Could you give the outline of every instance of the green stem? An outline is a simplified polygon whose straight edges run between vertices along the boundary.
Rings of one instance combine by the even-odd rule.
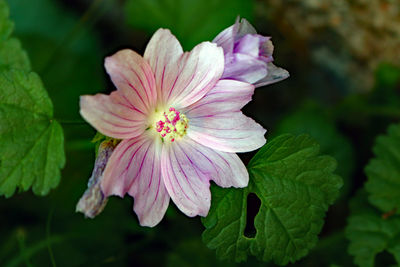
[[[27,252],[26,254],[25,241],[25,239],[26,235],[24,230],[22,229],[21,229],[17,231],[17,238],[20,250],[20,257],[21,261],[25,261],[26,266],[31,267],[32,265],[30,262],[30,254],[29,256]]]
[[[56,267],[56,264],[52,248],[50,241],[49,243],[50,237],[50,229],[51,221],[54,211],[55,207],[53,207],[50,211],[47,219],[46,226],[46,236],[47,246],[51,262],[53,267]]]
[[[68,120],[56,119],[60,124],[65,125],[83,125],[88,124],[85,121],[81,120]]]
[[[23,251],[18,255],[2,266],[9,267],[15,267],[20,266],[22,261],[27,260],[35,254],[43,249],[47,248],[48,247],[48,243],[53,244],[55,244],[63,242],[74,237],[70,236],[59,236],[61,235],[55,236],[54,235],[48,239],[47,238],[44,240],[32,246],[27,248],[23,247]]]

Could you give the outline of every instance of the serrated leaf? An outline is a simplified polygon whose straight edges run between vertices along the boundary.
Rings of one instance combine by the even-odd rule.
[[[367,267],[375,266],[374,262],[377,254],[386,251],[392,254],[399,265],[400,263],[400,216],[396,215],[389,216],[389,218],[384,218],[380,212],[375,208],[369,205],[367,201],[367,195],[363,190],[352,200],[351,207],[351,215],[349,218],[346,230],[346,237],[349,239],[350,243],[348,250],[350,254],[354,256],[354,261],[358,266]]]
[[[304,257],[317,242],[317,237],[323,225],[323,219],[329,206],[337,198],[342,182],[340,177],[332,173],[336,167],[336,161],[329,156],[319,155],[319,145],[312,139],[305,135],[296,137],[292,135],[283,135],[274,139],[263,147],[254,157],[249,164],[248,169],[250,176],[249,186],[242,189],[224,189],[212,186],[212,205],[208,216],[202,220],[206,229],[203,234],[203,240],[209,248],[217,249],[217,256],[223,259],[232,259],[236,261],[244,261],[251,254],[264,261],[272,260],[277,264],[284,265]],[[243,235],[246,227],[247,196],[253,192],[261,201],[260,209],[254,220],[256,231],[255,238],[249,238]]]
[[[52,118],[53,112],[53,106],[38,76],[34,73],[27,73],[21,70],[5,70],[0,73],[0,82],[1,86],[0,97],[0,144],[0,195],[11,196],[18,187],[24,191],[32,187],[34,194],[45,195],[60,182],[60,170],[65,164],[63,132],[61,126]]]
[[[397,211],[397,214],[400,214],[400,124],[392,125],[388,128],[388,135],[380,136],[376,139],[376,143],[373,149],[376,158],[371,159],[365,170],[368,177],[368,180],[365,185],[366,190],[369,194],[368,198],[371,204],[372,204],[384,212]]]
[[[314,138],[320,144],[321,152],[334,157],[338,161],[338,166],[336,172],[345,180],[345,184],[341,191],[342,194],[348,191],[351,180],[351,175],[354,169],[354,150],[351,143],[348,138],[339,132],[335,125],[335,121],[331,120],[325,110],[317,104],[312,102],[308,102],[298,109],[283,118],[275,130],[279,134],[287,133],[296,134],[308,134]]]
[[[159,28],[169,28],[175,34],[186,49],[189,50],[198,43],[202,41],[210,41],[221,31],[225,28],[233,24],[238,15],[252,21],[253,7],[253,1],[231,0],[193,0],[189,1],[183,0],[127,0],[125,6],[126,19],[128,23],[137,28],[147,30],[150,34]]]
[[[19,40],[13,38],[9,38],[13,30],[14,26],[12,22],[8,18],[9,14],[9,10],[7,5],[4,0],[0,0],[0,68],[14,68],[28,70],[30,69],[30,63],[27,55],[25,51],[21,47]]]

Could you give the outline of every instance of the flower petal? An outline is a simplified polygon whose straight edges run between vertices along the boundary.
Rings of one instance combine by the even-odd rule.
[[[210,117],[210,116],[228,112],[233,112],[240,111],[240,109],[250,101],[254,92],[254,86],[248,83],[232,80],[220,80],[204,97],[195,103],[189,106],[182,110],[186,114],[190,120],[194,118]]]
[[[224,61],[223,50],[215,44],[208,42],[204,42],[198,45],[190,52],[183,53],[181,47],[175,37],[167,30],[160,29],[155,33],[146,49],[144,57],[149,63],[154,71],[157,87],[159,91],[161,101],[165,104],[171,105],[177,108],[181,108],[191,104],[203,97],[215,84],[220,78],[223,72],[224,66]]]
[[[117,90],[109,95],[97,94],[93,96],[85,95],[80,97],[80,112],[83,118],[91,124],[98,131],[107,136],[119,139],[123,139],[132,138],[141,134],[145,129],[145,117],[131,106]]]
[[[252,119],[247,117],[241,112],[227,112],[207,117],[197,118],[189,118],[189,126],[187,135],[194,140],[205,146],[222,151],[229,152],[246,152],[255,150],[264,145],[266,141],[264,137],[266,130]]]
[[[238,53],[227,56],[227,62],[225,66],[224,72],[222,76],[223,79],[233,79],[250,83],[254,83],[264,78],[267,74],[267,64],[263,61],[255,57],[249,55]]]
[[[154,226],[160,222],[164,215],[168,206],[169,200],[169,196],[165,188],[161,175],[161,162],[160,158],[161,150],[161,144],[145,136],[132,139],[123,140],[117,147],[111,156],[104,172],[104,177],[101,185],[103,191],[106,196],[113,195],[117,195],[123,197],[126,192],[134,198],[134,210],[138,216],[141,226]]]
[[[183,50],[179,42],[174,35],[172,35],[170,31],[166,29],[159,29],[154,34],[149,42],[147,46],[144,54],[144,58],[150,65],[154,73],[157,86],[157,91],[159,99],[164,103],[166,102],[167,98],[162,92],[163,87],[170,88],[174,82],[174,77],[165,74],[176,71],[176,65],[179,59],[183,54]]]
[[[233,52],[235,37],[235,36],[237,29],[237,23],[235,23],[235,24],[227,28],[220,33],[214,38],[212,42],[223,48],[225,54]]]
[[[175,81],[171,88],[164,88],[164,93],[168,93],[168,99],[171,104],[177,108],[183,108],[199,100],[210,90],[211,90],[221,77],[224,69],[224,61],[223,50],[215,44],[208,42],[203,42],[195,47],[191,52],[185,54],[178,62],[177,68],[172,72],[167,74],[175,78]]]
[[[192,217],[197,215],[206,216],[208,213],[210,207],[211,195],[209,187],[209,177],[201,171],[201,167],[198,166],[199,162],[193,159],[193,152],[190,146],[185,145],[185,141],[183,139],[171,144],[167,144],[163,146],[161,158],[161,167],[163,180],[166,188],[171,198],[180,210],[188,216]]]
[[[285,79],[289,77],[289,72],[286,70],[282,68],[278,67],[271,63],[267,63],[267,75],[262,79],[256,82],[255,85],[256,88],[259,87],[268,85],[274,83],[278,82]]]
[[[189,216],[193,216],[197,215],[206,216],[210,206],[210,199],[209,180],[214,180],[219,186],[226,187],[243,187],[247,186],[249,177],[246,168],[243,163],[236,154],[217,151],[204,146],[187,137],[177,142],[163,147],[162,162],[162,172],[164,181],[167,189],[171,197],[174,202],[182,212]]]
[[[202,99],[182,110],[185,113],[189,120],[188,136],[200,143],[204,145],[221,151],[230,152],[245,152],[257,149],[265,143],[264,135],[266,131],[258,124],[251,119],[242,114],[240,110],[245,104],[249,102],[254,91],[254,86],[248,83],[231,80],[220,80],[213,89],[208,92]]]
[[[121,91],[123,96],[126,97],[130,104],[141,113],[147,114],[148,110],[154,107],[157,99],[157,95],[154,75],[150,66],[140,55],[133,51],[128,49],[124,49],[105,59],[105,67],[113,82],[117,88]]]

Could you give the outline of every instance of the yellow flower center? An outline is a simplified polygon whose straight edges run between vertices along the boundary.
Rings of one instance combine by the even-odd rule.
[[[159,134],[163,140],[169,142],[174,142],[178,138],[183,137],[186,133],[189,125],[189,121],[186,116],[175,109],[176,108],[170,107],[167,112],[163,112],[159,113],[155,122],[155,129]]]

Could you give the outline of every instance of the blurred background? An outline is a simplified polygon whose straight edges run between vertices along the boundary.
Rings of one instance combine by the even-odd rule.
[[[141,228],[132,209],[133,201],[129,196],[122,199],[112,197],[102,214],[93,220],[84,218],[82,214],[75,213],[75,205],[84,191],[94,163],[94,145],[91,141],[96,132],[79,118],[79,95],[111,92],[114,88],[103,68],[103,58],[123,48],[130,48],[142,54],[153,32],[160,27],[171,29],[187,51],[201,41],[211,40],[222,30],[233,24],[238,15],[249,20],[261,34],[272,37],[275,48],[274,54],[275,64],[288,70],[291,78],[276,84],[257,89],[252,101],[243,111],[268,129],[267,140],[282,133],[308,133],[320,143],[322,152],[334,156],[338,162],[337,172],[345,179],[341,196],[330,209],[317,246],[310,254],[292,266],[353,266],[353,258],[348,255],[344,229],[349,211],[349,201],[366,180],[363,168],[373,155],[371,149],[377,135],[385,133],[389,123],[400,122],[400,0],[134,0],[8,0],[11,20],[15,23],[14,35],[20,39],[31,60],[32,69],[40,75],[55,107],[55,118],[61,122],[65,133],[67,161],[60,185],[46,197],[34,196],[30,191],[16,194],[8,199],[0,198],[0,266],[232,266],[236,264],[218,261],[214,251],[208,249],[201,241],[202,225],[199,217],[187,218],[171,204],[163,221],[155,228]],[[396,263],[390,254],[380,253],[376,262],[377,266],[387,266]],[[248,262],[239,265],[269,266],[250,257]],[[250,201],[249,213],[257,213],[257,201]],[[240,155],[246,163],[251,157],[252,153]]]

